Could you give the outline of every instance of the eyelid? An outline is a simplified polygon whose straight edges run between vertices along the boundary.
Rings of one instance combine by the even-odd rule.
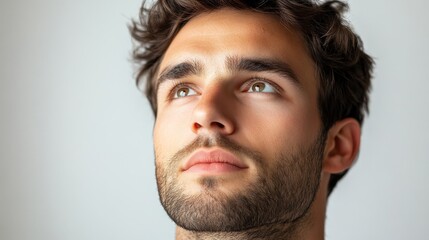
[[[180,80],[175,79],[170,81],[169,85],[168,90],[169,88],[168,92],[167,101],[170,101],[176,99],[180,99],[175,96],[175,95],[178,89],[186,87],[191,89],[197,93],[199,93],[198,92],[194,84]]]
[[[261,77],[255,77],[257,76],[250,78],[251,79],[244,83],[244,89],[249,89],[249,86],[250,88],[252,84],[259,82],[263,82],[272,86],[277,93],[279,93],[283,92],[282,88],[279,85],[272,81],[268,79]]]

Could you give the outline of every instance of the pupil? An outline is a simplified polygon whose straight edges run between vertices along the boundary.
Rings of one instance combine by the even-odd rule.
[[[188,92],[188,89],[183,88],[179,90],[178,95],[179,97],[183,97],[187,96]]]
[[[258,92],[259,92],[263,91],[264,87],[265,86],[261,83],[255,83],[257,84],[253,85],[253,91]]]

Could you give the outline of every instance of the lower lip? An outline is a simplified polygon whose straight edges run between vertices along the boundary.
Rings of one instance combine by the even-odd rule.
[[[203,173],[222,173],[239,171],[245,169],[226,163],[199,163],[192,166],[184,172]]]

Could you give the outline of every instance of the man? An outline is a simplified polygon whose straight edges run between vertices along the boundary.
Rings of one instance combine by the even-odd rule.
[[[352,165],[359,151],[361,126],[367,107],[373,61],[364,51],[360,40],[343,21],[341,15],[347,4],[335,1],[325,2],[290,0],[231,1],[213,0],[160,0],[148,9],[142,8],[139,22],[134,22],[130,32],[138,43],[133,56],[141,66],[136,81],[146,76],[146,93],[156,116],[154,131],[157,182],[161,204],[177,226],[175,239],[323,239],[327,198],[337,182]]]

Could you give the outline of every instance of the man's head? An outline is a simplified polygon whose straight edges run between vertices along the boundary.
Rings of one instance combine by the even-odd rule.
[[[359,149],[360,127],[367,109],[372,65],[372,59],[363,52],[360,40],[342,21],[341,12],[346,6],[339,2],[316,3],[311,1],[176,1],[158,1],[150,10],[142,9],[141,22],[133,24],[132,35],[141,44],[134,52],[135,59],[143,62],[137,78],[147,76],[146,93],[156,116],[154,135],[158,185],[161,201],[167,212],[178,225],[187,229],[201,231],[239,231],[276,222],[291,223],[306,215],[321,187],[330,192],[344,172],[350,167]]]

